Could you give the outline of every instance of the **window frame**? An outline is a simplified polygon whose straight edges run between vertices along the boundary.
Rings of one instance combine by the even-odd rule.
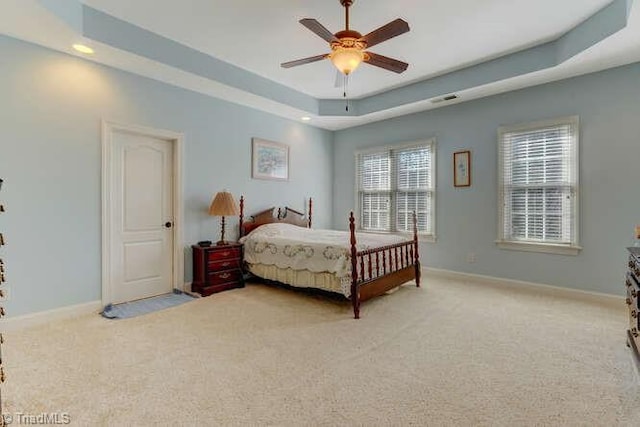
[[[368,154],[397,151],[421,147],[430,147],[432,160],[431,173],[432,215],[431,213],[432,229],[431,233],[418,230],[418,234],[422,241],[432,242],[436,242],[436,228],[437,184],[436,180],[437,176],[437,147],[435,137],[423,140],[379,146],[354,151],[355,178],[354,199],[355,204],[354,214],[357,220],[357,231],[363,233],[383,234],[412,235],[413,231],[398,231],[396,228],[396,209],[395,204],[396,200],[394,193],[399,191],[395,183],[389,191],[391,195],[390,219],[391,231],[379,230],[371,230],[363,229],[361,223],[360,189],[359,184],[359,156]],[[395,173],[392,173],[391,180],[393,181],[396,177]],[[392,170],[398,169],[394,167]]]
[[[498,188],[498,223],[496,244],[502,249],[553,254],[570,255],[577,256],[581,249],[579,232],[580,228],[580,185],[579,180],[580,158],[579,153],[580,129],[578,116],[568,116],[551,119],[498,127],[498,162],[497,166],[498,178],[497,182]],[[505,209],[506,197],[504,177],[504,157],[505,153],[504,134],[508,133],[534,131],[549,127],[567,125],[572,128],[573,139],[572,144],[573,151],[571,160],[573,165],[570,178],[573,183],[571,187],[573,198],[573,215],[572,231],[573,241],[567,244],[532,240],[512,240],[505,237]]]

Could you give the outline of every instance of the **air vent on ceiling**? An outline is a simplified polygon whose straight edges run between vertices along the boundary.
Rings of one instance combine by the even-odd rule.
[[[432,99],[431,101],[434,105],[435,104],[447,101],[451,101],[459,98],[458,97],[458,96],[454,94],[450,95],[448,95],[441,98]]]

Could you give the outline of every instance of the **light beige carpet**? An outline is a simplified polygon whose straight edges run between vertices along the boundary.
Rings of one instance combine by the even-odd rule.
[[[406,285],[394,293],[363,304],[362,320],[354,321],[348,304],[262,285],[250,285],[145,316],[122,320],[106,320],[96,314],[7,334],[4,355],[8,380],[3,388],[6,412],[39,413],[60,411],[69,413],[73,425],[89,426],[160,425],[226,425],[327,426],[340,425],[523,426],[544,425],[625,426],[640,425],[640,387],[625,341],[625,308],[534,291],[428,277],[422,289]]]

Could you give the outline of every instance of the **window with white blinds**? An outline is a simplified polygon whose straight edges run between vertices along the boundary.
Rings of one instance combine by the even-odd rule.
[[[413,232],[412,213],[416,211],[418,231],[422,234],[433,235],[434,225],[434,197],[435,193],[434,172],[435,153],[433,140],[418,145],[393,148],[381,148],[357,153],[356,160],[359,228],[368,231]]]
[[[522,243],[561,247],[578,248],[578,117],[571,117],[564,119],[500,128],[499,133],[500,203],[501,217],[498,242]]]

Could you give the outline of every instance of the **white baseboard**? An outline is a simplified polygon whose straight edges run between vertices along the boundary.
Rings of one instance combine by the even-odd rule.
[[[0,320],[0,331],[13,331],[43,324],[53,321],[67,319],[87,314],[100,313],[104,307],[100,300],[74,305],[23,315],[13,317],[9,316]],[[196,297],[200,297],[199,294],[190,292],[192,282],[183,282],[183,292]]]
[[[13,331],[47,323],[53,321],[61,320],[76,317],[82,315],[94,313],[99,313],[103,307],[100,300],[49,310],[12,317],[6,317],[0,321],[0,330],[5,331]]]
[[[182,287],[180,290],[184,292],[189,293],[191,290],[191,283],[193,282],[184,282],[182,283]]]
[[[202,296],[198,293],[192,291],[192,282],[185,282],[183,285],[183,290],[182,290],[184,293],[189,295],[195,298],[201,298]]]
[[[423,267],[422,271],[427,274],[447,278],[459,280],[471,280],[477,282],[491,284],[495,284],[512,287],[525,288],[539,292],[544,292],[558,296],[567,297],[571,298],[576,297],[598,301],[602,303],[624,306],[624,297],[617,295],[608,294],[591,291],[562,287],[539,283],[475,274],[435,268]]]

